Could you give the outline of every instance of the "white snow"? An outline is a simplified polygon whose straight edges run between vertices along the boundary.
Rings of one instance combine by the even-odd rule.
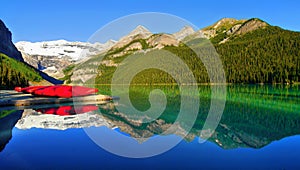
[[[54,66],[50,66],[52,67],[48,67],[43,71],[47,70],[48,71],[56,71],[58,69]]]
[[[57,41],[53,41],[35,42],[35,43],[23,41],[18,42],[15,44],[18,49],[24,53],[31,55],[46,56],[52,56],[59,57],[59,58],[67,56],[76,61],[90,55],[94,55],[99,53],[110,48],[114,43],[113,42],[115,41],[110,40],[106,43],[103,44],[99,43],[95,43],[93,44],[85,42],[69,42],[65,40],[55,40]]]

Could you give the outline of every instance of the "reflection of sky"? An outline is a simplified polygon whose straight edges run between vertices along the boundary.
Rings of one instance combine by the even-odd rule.
[[[145,158],[161,154],[169,150],[178,144],[182,139],[182,138],[176,135],[156,135],[149,138],[133,138],[118,132],[119,131],[112,130],[106,127],[95,128],[94,126],[90,128],[84,128],[85,131],[88,135],[97,145],[106,150],[112,153],[117,155],[122,156],[133,158]],[[136,130],[131,130],[134,131]]]
[[[148,169],[159,168],[205,168],[203,169],[212,168],[245,168],[247,169],[260,168],[264,169],[269,168],[273,169],[296,168],[300,168],[299,162],[300,144],[300,136],[289,137],[272,143],[261,149],[239,149],[225,150],[213,143],[207,142],[199,144],[196,139],[190,143],[183,141],[178,145],[166,153],[154,157],[143,159],[132,159],[116,156],[109,153],[99,147],[90,140],[82,129],[71,129],[64,131],[35,129],[27,130],[20,130],[15,128],[13,132],[13,139],[9,142],[4,150],[0,154],[0,169],[15,168],[37,169],[52,168],[78,168],[82,169],[95,168],[144,168]],[[108,134],[112,131],[106,131]]]

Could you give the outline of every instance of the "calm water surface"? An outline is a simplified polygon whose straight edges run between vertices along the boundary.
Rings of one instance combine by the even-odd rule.
[[[163,113],[154,120],[143,124],[138,120],[145,119],[144,115],[137,115],[133,113],[123,113],[118,111],[115,106],[122,106],[122,98],[114,103],[82,105],[59,105],[40,108],[30,108],[23,110],[2,108],[0,114],[0,169],[16,168],[21,169],[42,169],[49,168],[53,169],[74,168],[80,169],[97,168],[121,168],[130,169],[134,168],[145,169],[187,168],[204,169],[212,168],[241,169],[300,169],[300,97],[299,86],[252,86],[228,86],[226,105],[219,125],[211,137],[205,143],[199,143],[201,131],[209,111],[210,105],[210,88],[206,86],[199,86],[200,104],[198,116],[192,128],[186,136],[177,131],[166,135],[172,139],[184,138],[180,143],[170,150],[162,154],[150,158],[136,159],[118,156],[106,151],[91,140],[85,131],[91,128],[100,129],[103,140],[115,133],[131,137],[135,143],[144,143],[137,138],[153,138],[159,135],[176,121],[180,108],[180,94],[177,86],[164,86],[148,87],[136,86],[131,88],[130,97],[134,107],[139,110],[144,111],[151,107],[148,99],[150,91],[159,87],[166,95],[167,105]],[[108,93],[108,87],[101,87],[103,93]],[[179,128],[184,128],[184,124],[178,124]]]

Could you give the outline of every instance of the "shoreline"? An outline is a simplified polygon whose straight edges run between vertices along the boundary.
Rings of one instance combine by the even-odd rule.
[[[190,84],[186,84],[184,83],[179,85],[182,85],[187,86],[194,85],[201,85],[205,86],[212,85],[210,86],[221,85],[262,85],[260,86],[269,85],[282,85],[287,86],[300,85],[300,82],[296,82],[298,83],[293,83],[289,84],[285,83],[253,83],[255,84],[249,83],[200,83]],[[178,85],[177,83],[155,83],[153,84],[82,84],[85,85],[97,85],[104,86],[117,85],[121,86],[126,85],[143,86],[153,86],[151,85],[160,86],[171,86]],[[71,85],[77,85],[75,84],[68,84]]]

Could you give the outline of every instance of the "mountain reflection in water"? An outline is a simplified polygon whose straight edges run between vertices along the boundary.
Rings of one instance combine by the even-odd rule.
[[[12,130],[19,119],[21,118],[23,111],[18,111],[13,110],[9,111],[4,111],[0,112],[0,152],[4,149],[6,145],[12,137]],[[2,117],[3,116],[5,117]]]
[[[213,134],[208,140],[225,149],[230,149],[242,147],[261,148],[276,140],[295,135],[300,134],[300,127],[299,100],[299,95],[298,86],[288,89],[280,89],[272,87],[254,87],[229,87],[225,109],[218,127]],[[148,138],[156,135],[160,135],[174,123],[177,117],[180,106],[180,96],[176,95],[178,89],[167,87],[163,90],[167,95],[168,103],[164,112],[154,121],[143,123],[145,116],[118,112],[115,106],[121,103],[115,103],[109,102],[105,104],[97,105],[64,106],[49,108],[27,109],[19,111],[11,110],[0,111],[0,144],[2,150],[12,137],[12,130],[14,126],[19,129],[27,129],[34,128],[63,130],[73,128],[80,128],[105,126],[112,129],[118,127],[120,131],[130,135],[133,138]],[[183,137],[187,141],[191,141],[198,137],[203,137],[200,135],[210,107],[209,88],[202,88],[200,94],[200,99],[201,103],[198,116],[193,127],[185,137],[184,132],[184,124],[180,122],[176,124],[176,130],[169,132]],[[140,88],[132,89],[134,95],[131,98],[133,104],[140,110],[147,110],[150,106],[147,98],[151,88],[145,90]],[[203,129],[209,133],[212,129]]]

